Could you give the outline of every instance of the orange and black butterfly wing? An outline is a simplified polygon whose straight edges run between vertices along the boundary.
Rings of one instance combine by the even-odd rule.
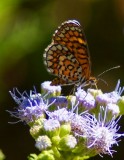
[[[46,65],[49,72],[59,77],[55,79],[54,79],[52,83],[52,85],[64,85],[78,83],[82,77],[81,75],[82,71],[82,69],[80,65],[73,54],[72,54],[68,48],[60,44],[53,44],[47,48],[47,52],[44,55]]]
[[[53,81],[52,84],[57,84],[55,85],[62,84],[62,85],[65,84],[82,83],[89,80],[90,76],[90,58],[88,50],[87,42],[84,34],[79,23],[75,20],[70,20],[65,22],[56,30],[51,43],[45,50],[44,57],[44,61],[47,67],[49,72],[59,77]]]
[[[90,58],[88,47],[84,32],[83,31],[79,22],[75,20],[69,20],[65,22],[59,27],[58,26],[58,30],[56,30],[53,36],[53,38],[52,42],[54,43],[63,44],[61,45],[66,46],[75,57],[79,63],[82,68],[82,77],[85,77],[86,80],[88,80],[90,76],[91,69]]]

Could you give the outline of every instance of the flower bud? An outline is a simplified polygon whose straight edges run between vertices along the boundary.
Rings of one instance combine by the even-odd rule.
[[[70,123],[65,123],[67,124],[62,124],[60,127],[60,137],[62,137],[68,134],[70,134],[71,130],[71,126]]]
[[[63,137],[60,141],[59,145],[59,149],[65,151],[71,150],[77,145],[77,141],[75,137],[71,135],[67,135]]]
[[[51,141],[48,136],[39,136],[36,140],[36,142],[35,147],[39,149],[41,151],[50,147],[51,147],[52,144]]]
[[[123,115],[124,115],[124,96],[123,96],[118,100],[117,105],[119,106],[120,110],[120,114]]]
[[[41,93],[48,93],[52,96],[59,96],[61,93],[61,87],[59,86],[52,86],[50,85],[51,81],[45,81],[45,82],[41,84]]]

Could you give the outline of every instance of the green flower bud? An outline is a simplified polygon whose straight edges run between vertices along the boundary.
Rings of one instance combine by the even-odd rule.
[[[101,90],[99,89],[90,89],[92,88],[88,89],[88,91],[86,92],[89,92],[92,96],[93,94],[94,98],[98,95],[103,94]]]
[[[42,126],[36,125],[34,125],[34,126],[30,128],[30,132],[31,136],[35,139],[38,138],[38,135],[39,137],[42,133]]]
[[[45,119],[43,118],[45,117],[41,117],[35,121],[34,126],[33,124],[31,128],[30,129],[30,133],[31,135],[34,139],[39,138],[37,137],[43,134],[43,123]]]
[[[76,96],[70,95],[68,96],[67,97],[69,104],[68,103],[69,107],[70,107],[74,106],[76,103]]]
[[[124,96],[123,96],[118,100],[117,105],[119,106],[120,110],[120,114],[123,115],[124,115]]]
[[[35,154],[31,154],[28,156],[28,160],[37,160],[38,158],[39,157]]]
[[[67,124],[62,124],[60,127],[60,137],[62,137],[68,134],[70,134],[71,130],[71,126],[70,123],[65,123]]]
[[[53,136],[51,140],[53,145],[57,146],[58,145],[60,141],[60,137],[58,136],[54,136],[54,138]]]
[[[49,151],[44,151],[40,154],[38,155],[38,159],[36,160],[55,160],[54,156],[53,155],[53,151],[51,150],[47,150]]]

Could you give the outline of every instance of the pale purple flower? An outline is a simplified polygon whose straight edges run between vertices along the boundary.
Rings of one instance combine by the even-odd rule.
[[[74,135],[77,136],[85,137],[86,136],[85,129],[87,126],[87,118],[86,118],[82,115],[83,116],[76,114],[74,114],[71,118],[71,122],[70,120],[71,124],[71,129]]]
[[[112,156],[115,151],[112,149],[114,145],[118,145],[119,140],[124,134],[124,133],[119,133],[120,126],[117,124],[120,118],[120,117],[116,118],[120,113],[119,107],[117,102],[122,97],[120,96],[124,90],[124,86],[122,89],[120,86],[120,82],[119,80],[116,87],[113,92],[103,94],[101,90],[89,89],[85,91],[79,87],[75,93],[75,95],[64,96],[60,96],[61,90],[61,86],[50,86],[50,82],[45,82],[41,84],[42,88],[42,95],[35,91],[31,91],[29,95],[25,91],[21,94],[17,89],[10,93],[12,97],[18,105],[15,112],[11,112],[9,111],[11,115],[20,119],[20,121],[23,121],[31,125],[30,133],[36,141],[35,146],[41,151],[40,156],[44,156],[44,152],[47,156],[50,153],[60,158],[66,154],[69,159],[77,158],[82,159],[86,156],[90,157],[98,154],[100,155],[107,154]]]
[[[44,93],[45,93],[45,92],[49,94],[50,93],[54,94],[55,95],[60,95],[61,91],[61,86],[53,86],[49,85],[51,84],[51,81],[46,81],[42,83],[41,86],[42,89]]]
[[[77,145],[77,141],[75,137],[71,135],[70,134],[67,138],[67,146],[68,144],[69,148],[73,148]]]
[[[118,80],[117,84],[114,91],[109,93],[101,94],[100,93],[97,97],[96,95],[96,101],[101,105],[107,105],[108,103],[112,103],[116,104],[121,97],[120,95],[123,93],[124,89],[124,87],[120,87],[120,80]]]
[[[78,89],[78,90],[75,94],[77,98],[77,102],[78,100],[80,104],[84,107],[85,107],[85,109],[89,110],[95,107],[96,107],[95,99],[92,94],[88,93],[87,93],[82,89]]]
[[[21,120],[19,121],[25,121],[27,123],[32,122],[39,118],[40,117],[44,114],[48,107],[47,103],[45,101],[41,95],[41,94],[35,92],[37,91],[30,91],[30,95],[27,94],[27,92],[23,92],[22,94],[16,89],[14,89],[12,93],[10,90],[10,93],[12,97],[19,106],[16,109],[16,111],[8,111],[11,115],[19,119]],[[19,96],[16,96],[16,94],[19,94]]]
[[[45,131],[52,131],[60,127],[60,124],[58,120],[51,119],[47,119],[49,120],[45,120],[43,123],[43,126]]]
[[[41,151],[52,146],[52,143],[48,136],[44,136],[46,135],[42,136],[39,136],[36,140],[36,142],[35,147],[39,149]]]
[[[77,140],[74,136],[70,135],[67,135],[63,137],[62,138],[60,141],[59,145],[60,151],[61,149],[66,151],[67,149],[71,149],[75,148],[75,147],[77,144]]]
[[[108,103],[106,107],[108,108],[108,112],[109,110],[112,114],[113,115],[118,116],[120,112],[119,106],[115,104],[109,103]]]
[[[118,145],[118,139],[123,136],[124,136],[124,134],[122,134],[118,133],[118,132],[120,128],[117,124],[120,118],[120,117],[117,119],[116,120],[114,115],[110,121],[107,121],[107,115],[106,117],[108,110],[107,112],[107,108],[101,107],[100,112],[98,118],[98,119],[94,116],[89,114],[89,116],[86,116],[87,120],[87,123],[88,121],[89,125],[87,125],[86,131],[87,143],[87,147],[93,149],[95,149],[97,153],[101,155],[102,154],[108,154],[112,156],[113,152],[116,152],[111,148],[115,145],[119,146]]]
[[[103,105],[107,105],[108,103],[112,103],[116,104],[120,97],[120,96],[117,92],[113,91],[113,92],[102,94],[101,94],[97,96],[96,95],[96,100],[99,104]]]
[[[69,122],[71,117],[72,115],[73,117],[73,113],[72,112],[67,110],[68,109],[64,108],[58,109],[60,108],[56,109],[55,111],[51,112],[47,111],[46,114],[47,114],[49,118],[57,120],[60,122]]]

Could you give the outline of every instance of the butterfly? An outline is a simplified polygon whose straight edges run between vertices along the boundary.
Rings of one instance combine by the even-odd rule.
[[[52,73],[53,75],[58,76],[51,83],[51,85],[68,85],[75,84],[78,86],[85,86],[91,84],[96,84],[97,81],[96,78],[91,76],[91,67],[90,56],[86,39],[83,31],[81,26],[79,22],[75,20],[68,20],[61,24],[58,28],[53,35],[51,44],[45,49],[45,52],[43,56],[44,58],[44,64],[46,65],[48,72]]]

